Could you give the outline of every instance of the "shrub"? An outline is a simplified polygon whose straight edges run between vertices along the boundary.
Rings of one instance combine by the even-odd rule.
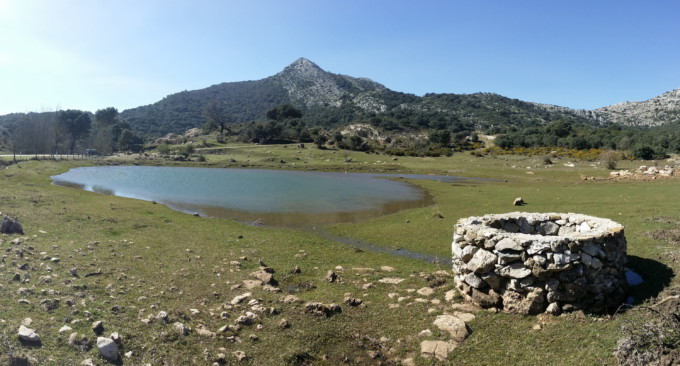
[[[618,161],[620,161],[622,157],[620,153],[617,151],[609,150],[611,151],[606,151],[601,154],[599,159],[605,163],[607,168],[611,170],[616,170]]]
[[[158,153],[162,155],[167,155],[170,153],[171,149],[169,144],[167,143],[161,143],[157,148]]]

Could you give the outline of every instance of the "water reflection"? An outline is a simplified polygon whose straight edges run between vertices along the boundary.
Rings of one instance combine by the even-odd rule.
[[[406,181],[406,179],[424,179],[448,182],[461,181],[465,179],[458,177],[402,174],[340,173],[244,169],[133,166],[78,167],[58,176],[52,177],[54,184],[75,187],[99,193],[158,202],[180,211],[214,217],[234,219],[251,223],[273,226],[308,226],[357,221],[362,219],[394,213],[401,210],[431,205],[433,201],[431,196],[424,190]]]

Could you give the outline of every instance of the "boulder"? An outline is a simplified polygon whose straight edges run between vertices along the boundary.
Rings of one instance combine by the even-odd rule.
[[[435,357],[438,361],[443,361],[447,359],[449,353],[455,349],[458,345],[452,342],[429,340],[425,341],[421,342],[421,354],[424,358],[428,358]]]
[[[451,336],[451,339],[459,343],[464,341],[468,337],[471,332],[470,328],[466,324],[463,320],[453,315],[439,315],[433,323],[433,325],[437,326],[440,330],[448,332]]]
[[[107,359],[107,360],[114,361],[118,360],[119,356],[119,350],[117,345],[112,339],[104,337],[97,337],[97,348],[101,356]]]
[[[18,336],[20,340],[27,342],[34,343],[40,343],[40,337],[34,330],[23,325],[20,325],[18,332]]]

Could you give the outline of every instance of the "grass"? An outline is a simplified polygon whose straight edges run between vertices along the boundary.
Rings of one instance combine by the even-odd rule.
[[[153,203],[108,196],[51,185],[49,176],[95,161],[27,161],[0,171],[0,210],[21,220],[27,235],[2,237],[3,261],[0,266],[0,363],[8,363],[9,357],[29,357],[41,365],[80,364],[86,357],[104,365],[95,348],[84,351],[68,344],[69,333],[57,332],[64,324],[93,341],[96,337],[90,328],[92,321],[104,320],[106,334],[119,331],[123,338],[121,352],[133,352],[121,364],[211,365],[222,352],[229,363],[237,362],[232,352],[243,351],[248,357],[243,364],[388,364],[411,358],[417,364],[432,364],[433,360],[420,357],[420,342],[427,339],[447,339],[432,323],[437,315],[453,311],[443,294],[454,287],[451,279],[434,287],[434,295],[420,296],[414,291],[432,285],[427,276],[447,267],[417,260],[359,250],[300,230],[248,226],[232,220],[193,217]],[[672,276],[677,267],[669,253],[678,249],[649,235],[654,231],[671,228],[673,220],[658,220],[662,217],[680,220],[680,208],[674,203],[680,182],[676,180],[648,181],[583,181],[581,175],[603,177],[608,174],[606,166],[578,161],[573,169],[558,159],[548,168],[539,159],[510,156],[478,158],[465,153],[439,158],[388,157],[379,155],[286,146],[227,145],[225,155],[198,149],[208,159],[201,165],[344,171],[383,171],[399,173],[442,174],[495,179],[454,183],[412,180],[432,194],[435,205],[357,222],[327,226],[329,232],[385,246],[449,257],[453,223],[463,217],[518,210],[511,203],[519,195],[528,203],[521,211],[575,212],[611,218],[625,225],[631,265],[647,282],[631,290],[639,303],[677,282]],[[611,317],[527,317],[477,311],[470,337],[441,364],[461,365],[538,364],[583,365],[617,364],[612,354],[624,323],[643,321],[626,313]],[[242,280],[251,280],[261,261],[274,270],[281,293],[266,292],[262,287],[246,289]],[[304,302],[340,303],[343,312],[327,318],[305,313]],[[20,344],[15,332],[26,317],[43,340],[40,346]],[[121,162],[170,165],[183,164],[134,155],[117,157]],[[234,327],[235,319],[249,311],[257,314],[256,324]],[[163,310],[169,314],[171,323],[141,321]],[[194,330],[186,337],[173,332],[173,322],[182,322]],[[197,333],[202,326],[214,332],[228,324],[232,329],[208,338]],[[43,299],[60,299],[59,307],[45,312],[39,305]],[[343,303],[346,292],[364,302],[356,308]],[[231,305],[233,297],[248,292],[253,295],[241,304]],[[279,300],[283,295],[296,295],[302,302],[287,304]],[[341,280],[331,284],[324,279],[329,270],[335,271]],[[386,276],[405,279],[397,285],[378,282]],[[30,278],[25,284],[10,280],[14,272]],[[265,311],[254,311],[249,301],[254,299]],[[19,287],[32,288],[34,294],[18,293]],[[424,328],[433,331],[431,336],[418,335]],[[287,329],[278,326],[283,319],[291,325]],[[26,262],[30,268],[24,272],[17,267]],[[68,273],[77,267],[78,278]],[[291,273],[297,265],[302,273]],[[60,257],[55,264],[48,257]],[[10,243],[18,237],[22,244]]]

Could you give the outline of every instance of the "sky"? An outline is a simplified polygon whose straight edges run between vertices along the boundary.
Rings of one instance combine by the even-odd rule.
[[[626,101],[643,101],[680,87],[680,1],[674,0],[573,0],[569,1],[523,0],[213,0],[0,0],[0,114],[67,109],[95,110],[112,107],[122,110],[150,104],[176,92],[205,88],[218,83],[261,79],[275,74],[302,56],[330,72],[371,79],[393,90],[412,94],[493,92],[511,98],[581,109],[593,109]]]

